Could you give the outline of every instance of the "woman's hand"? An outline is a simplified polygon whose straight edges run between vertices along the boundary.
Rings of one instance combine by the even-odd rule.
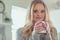
[[[36,23],[35,23],[34,27],[35,33],[38,33],[44,30],[46,30],[46,26],[45,22],[38,22]]]

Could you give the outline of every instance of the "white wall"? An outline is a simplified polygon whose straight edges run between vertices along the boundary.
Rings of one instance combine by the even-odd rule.
[[[58,33],[60,33],[60,9],[55,9],[57,10],[51,10],[50,13],[50,19],[51,19],[54,26],[57,30]]]
[[[11,15],[13,24],[12,27],[12,40],[16,40],[16,36],[17,38],[16,34],[18,29],[24,27],[25,22],[26,18],[25,20],[26,16],[26,9],[21,7],[13,6],[12,7],[12,13],[11,11],[12,14]]]

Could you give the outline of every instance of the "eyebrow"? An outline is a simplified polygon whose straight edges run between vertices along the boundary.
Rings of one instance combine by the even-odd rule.
[[[38,9],[33,9],[33,11],[36,10]],[[44,11],[45,11],[45,9],[41,9]]]

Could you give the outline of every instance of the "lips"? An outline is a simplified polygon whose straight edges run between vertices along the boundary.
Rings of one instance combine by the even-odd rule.
[[[41,19],[41,17],[36,17],[36,19]]]

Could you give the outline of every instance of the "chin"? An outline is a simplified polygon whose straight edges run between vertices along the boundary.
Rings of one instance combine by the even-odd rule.
[[[36,22],[40,20],[35,20],[35,22]]]
[[[35,20],[35,22],[36,22],[40,20]],[[43,21],[42,19],[41,21]]]

